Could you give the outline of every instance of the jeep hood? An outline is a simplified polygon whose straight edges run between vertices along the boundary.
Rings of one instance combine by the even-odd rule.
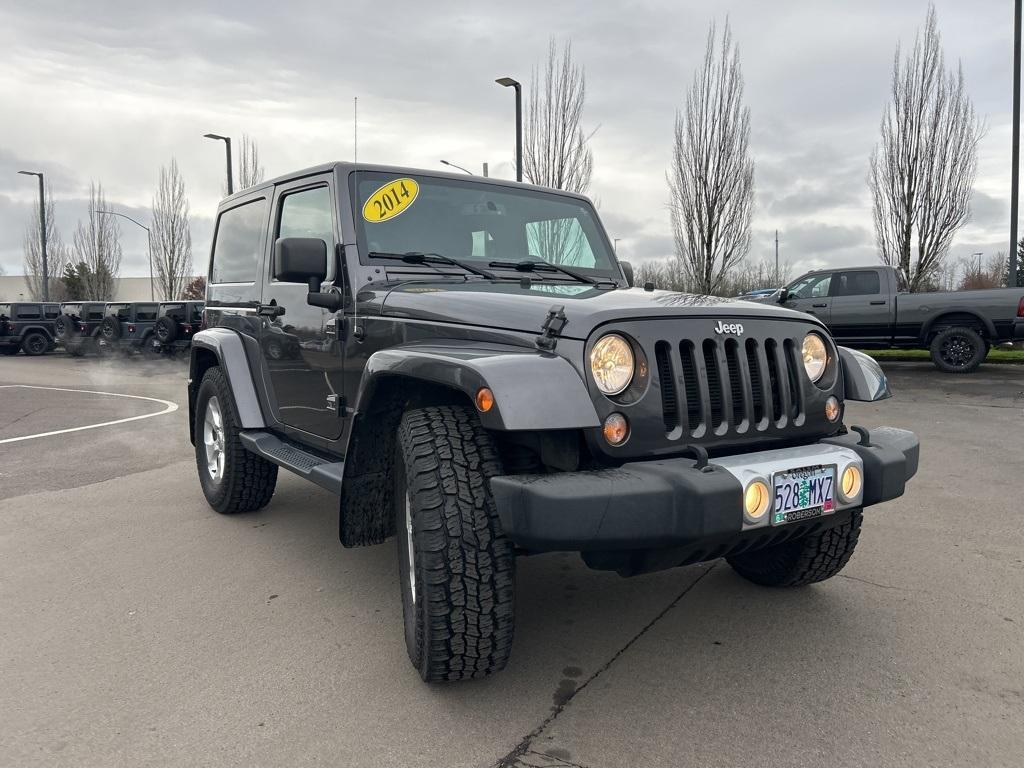
[[[444,323],[453,323],[539,334],[550,308],[563,306],[568,321],[560,336],[585,340],[596,327],[606,322],[647,318],[690,317],[720,318],[729,322],[760,318],[791,319],[806,322],[818,322],[809,315],[777,306],[723,298],[637,288],[627,289],[598,289],[586,284],[570,283],[532,283],[527,289],[517,281],[436,281],[427,279],[406,282],[390,287],[383,300],[381,315]]]

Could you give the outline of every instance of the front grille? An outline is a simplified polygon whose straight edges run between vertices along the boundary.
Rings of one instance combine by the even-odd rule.
[[[659,340],[654,344],[665,429],[670,436],[677,431],[695,438],[777,430],[804,421],[797,354],[791,338],[743,339],[711,337],[698,342]]]

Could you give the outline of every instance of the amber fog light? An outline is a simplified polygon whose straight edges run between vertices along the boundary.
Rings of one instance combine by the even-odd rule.
[[[747,487],[744,496],[745,512],[748,518],[753,521],[760,520],[768,510],[770,503],[770,493],[767,484],[760,480],[754,480]]]
[[[485,413],[492,409],[494,403],[494,397],[492,391],[488,388],[485,387],[478,390],[475,400],[478,411]]]
[[[615,446],[623,444],[629,436],[629,426],[626,417],[619,413],[611,413],[605,420],[603,426],[603,436],[610,445]]]
[[[827,418],[830,422],[834,422],[839,419],[841,410],[838,399],[831,395],[826,401],[824,410]]]
[[[845,500],[853,500],[860,493],[862,486],[862,474],[860,468],[855,465],[850,465],[843,471],[840,484],[840,491]]]

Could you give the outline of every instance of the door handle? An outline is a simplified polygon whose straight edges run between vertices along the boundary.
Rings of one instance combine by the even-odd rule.
[[[812,304],[812,307],[817,308],[824,308],[828,306],[827,303],[819,303],[817,304]]]
[[[285,308],[276,304],[260,304],[257,311],[260,316],[274,318],[282,316],[285,314]]]
[[[877,300],[875,301],[871,301],[870,304],[873,305],[885,305],[887,301],[883,300]]]

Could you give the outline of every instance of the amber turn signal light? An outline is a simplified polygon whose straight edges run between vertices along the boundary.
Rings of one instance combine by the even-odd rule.
[[[612,413],[605,419],[602,430],[604,437],[609,444],[613,446],[617,446],[623,444],[629,436],[629,426],[626,417],[619,413]]]
[[[478,390],[475,400],[476,406],[480,412],[485,413],[491,410],[494,405],[494,397],[492,392],[489,388],[483,387]]]

